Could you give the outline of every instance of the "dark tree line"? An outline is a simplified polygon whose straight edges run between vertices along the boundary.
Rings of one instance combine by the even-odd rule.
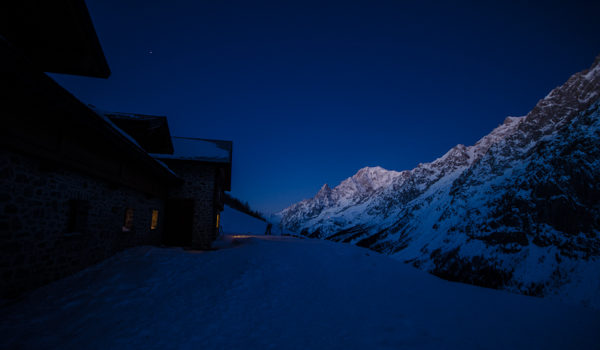
[[[243,202],[237,198],[233,197],[226,192],[224,198],[224,203],[232,208],[256,218],[266,222],[266,220],[263,216],[263,214],[257,211],[250,208],[248,202]]]

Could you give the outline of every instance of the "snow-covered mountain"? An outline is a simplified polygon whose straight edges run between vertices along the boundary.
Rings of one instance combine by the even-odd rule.
[[[600,55],[590,69],[574,74],[565,84],[553,90],[524,117],[509,117],[499,126],[472,146],[457,145],[432,163],[419,164],[415,169],[399,172],[377,168],[364,168],[331,190],[326,184],[316,196],[290,206],[277,214],[283,227],[312,237],[352,243],[391,255],[444,278],[533,295],[558,298],[600,307]]]

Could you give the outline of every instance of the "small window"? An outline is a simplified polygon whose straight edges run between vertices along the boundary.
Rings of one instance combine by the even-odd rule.
[[[124,219],[124,223],[122,229],[123,232],[130,232],[134,229],[133,228],[134,210],[131,208],[127,208],[125,212]]]
[[[157,229],[158,225],[158,210],[152,210],[151,226],[150,229],[153,230]]]
[[[220,213],[217,213],[216,216],[216,227],[218,230],[220,223]]]
[[[69,206],[69,213],[67,229],[67,233],[81,233],[85,231],[87,227],[88,215],[89,209],[89,205],[88,201],[79,199],[71,199],[68,204]]]

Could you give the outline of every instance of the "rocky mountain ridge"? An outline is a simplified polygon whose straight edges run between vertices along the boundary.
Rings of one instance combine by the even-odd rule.
[[[575,74],[563,85],[554,89],[524,117],[509,117],[499,126],[472,146],[457,145],[433,162],[418,165],[415,169],[398,172],[377,168],[365,168],[333,189],[325,185],[315,197],[295,204],[279,213],[281,225],[290,230],[312,237],[352,243],[391,255],[444,278],[534,295],[552,297],[591,305],[600,308],[600,203],[600,117],[600,55],[589,69]]]

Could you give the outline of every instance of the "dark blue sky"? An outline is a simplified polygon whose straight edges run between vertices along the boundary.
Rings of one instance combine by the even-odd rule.
[[[168,116],[172,135],[232,140],[234,144],[232,193],[261,211],[272,212],[315,194],[324,182],[334,186],[366,165],[398,170],[411,169],[419,163],[433,160],[458,143],[471,145],[503,121],[506,116],[525,115],[537,101],[577,71],[587,68],[600,52],[600,3],[553,2],[529,3],[499,2],[495,4],[416,1],[346,1],[342,2],[278,1],[271,2],[86,0],[112,73],[108,80],[51,74],[58,82],[83,101],[107,110]]]

